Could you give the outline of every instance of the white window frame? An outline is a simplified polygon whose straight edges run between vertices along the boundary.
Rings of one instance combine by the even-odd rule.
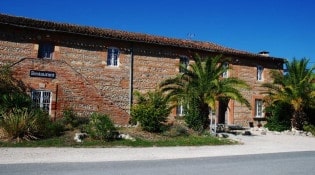
[[[176,115],[179,116],[184,116],[185,115],[184,110],[185,112],[184,107],[183,105],[178,105],[176,109]]]
[[[184,105],[182,101],[183,100],[179,101],[177,106],[176,107],[176,115],[179,116],[185,116],[185,110]]]
[[[114,47],[109,47],[107,50],[107,66],[109,66],[118,67],[119,65],[119,58],[120,52],[118,48]]]
[[[259,81],[263,81],[263,74],[264,68],[260,65],[258,65],[257,68],[257,80]]]
[[[255,99],[255,118],[263,118],[264,115],[263,111],[264,109],[263,104],[263,100],[261,99]]]
[[[228,67],[229,67],[229,63],[228,62],[224,62],[223,64],[223,68],[226,68],[226,72],[225,70],[222,74],[223,79],[224,78],[228,78],[229,74]]]
[[[51,113],[51,109],[52,95],[51,91],[45,90],[33,90],[31,96],[32,94],[32,100],[35,106],[38,107],[43,110],[48,112],[49,114]],[[48,94],[48,98],[47,96]]]

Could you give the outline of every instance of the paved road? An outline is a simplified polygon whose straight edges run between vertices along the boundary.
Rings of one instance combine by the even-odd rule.
[[[174,175],[203,174],[213,174],[218,175],[222,174],[245,175],[264,175],[268,174],[277,175],[289,174],[300,175],[313,175],[315,171],[315,151],[310,152],[298,152],[284,153],[262,154],[245,155],[235,156],[206,157],[202,158],[177,159],[165,160],[149,160],[127,161],[90,162],[88,163],[41,163],[19,164],[4,164],[0,165],[0,175],[38,175],[56,175],[54,174],[63,175],[73,175],[71,174],[80,175],[92,174],[95,175],[128,175],[132,174],[143,175],[165,175],[170,174]]]

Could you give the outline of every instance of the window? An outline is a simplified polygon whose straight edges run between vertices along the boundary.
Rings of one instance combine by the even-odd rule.
[[[260,99],[256,99],[255,102],[255,117],[258,118],[262,118],[263,116],[263,101]]]
[[[184,116],[185,115],[184,112],[184,106],[182,105],[178,105],[176,109],[176,115],[179,116]]]
[[[225,70],[222,74],[223,79],[224,78],[228,78],[228,70],[229,64],[226,62],[224,62],[223,65],[223,69],[225,69]]]
[[[119,49],[117,48],[112,47],[108,48],[107,64],[109,66],[118,66],[118,65]]]
[[[54,50],[54,45],[53,45],[50,43],[41,43],[40,45],[39,43],[38,58],[51,59],[52,59]]]
[[[178,105],[176,109],[176,115],[179,116],[184,116],[185,115],[184,112],[185,112],[184,105],[181,99],[178,103]]]
[[[189,58],[185,56],[180,56],[180,65],[179,69],[180,73],[184,73],[187,68],[189,64]]]
[[[263,79],[263,67],[259,65],[258,67],[257,65],[257,79],[258,81],[262,81]]]
[[[34,103],[36,107],[38,107],[43,110],[48,112],[50,111],[51,101],[51,92],[49,91],[39,90],[36,90],[32,91],[32,97],[33,103]]]

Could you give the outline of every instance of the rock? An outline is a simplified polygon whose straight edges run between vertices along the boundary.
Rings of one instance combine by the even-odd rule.
[[[277,131],[274,131],[273,134],[276,135],[281,135],[281,133]]]
[[[136,141],[136,139],[132,137],[128,134],[119,134],[118,138],[127,140]]]
[[[82,142],[82,138],[83,140],[86,136],[87,137],[88,134],[86,133],[75,133],[74,140],[77,142]]]
[[[218,136],[216,137],[223,138],[228,138],[230,136],[228,134],[220,133],[216,135]]]
[[[243,134],[243,135],[248,136],[252,135],[250,131],[245,131]]]
[[[262,135],[267,135],[267,132],[266,131],[262,131],[261,134]]]

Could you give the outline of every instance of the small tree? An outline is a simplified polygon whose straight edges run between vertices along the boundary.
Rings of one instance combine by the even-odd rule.
[[[309,59],[303,59],[299,60],[293,59],[293,62],[287,62],[285,63],[288,73],[284,74],[280,71],[272,71],[270,76],[274,79],[273,83],[266,83],[261,86],[266,87],[267,91],[263,93],[267,94],[265,100],[269,105],[280,104],[286,104],[290,106],[292,112],[291,115],[291,127],[299,130],[303,129],[303,125],[309,121],[309,116],[307,116],[306,109],[313,108],[315,107],[315,88],[313,85],[314,80],[313,71],[315,70],[315,66],[308,68]]]
[[[133,105],[131,112],[132,120],[139,122],[142,128],[147,131],[152,132],[161,132],[164,124],[165,121],[166,123],[167,118],[170,113],[171,109],[168,105],[168,99],[164,97],[162,93],[160,91],[156,90],[155,91],[146,93],[147,94],[140,94],[139,92],[135,92],[135,95],[137,100],[137,104]]]
[[[109,141],[115,138],[116,134],[116,129],[112,121],[109,117],[108,115],[93,113],[90,118],[90,120],[87,126],[87,130],[88,134],[90,134],[92,138],[100,140]]]
[[[290,129],[291,125],[290,119],[292,112],[291,106],[285,103],[276,103],[266,107],[265,111],[267,115],[267,124],[263,127],[265,127],[272,131],[282,131]]]
[[[186,116],[185,116],[187,124],[192,128],[196,130],[205,129],[209,126],[209,109],[215,110],[217,101],[219,101],[232,99],[244,104],[248,107],[250,107],[249,103],[242,95],[239,90],[241,88],[248,89],[249,87],[246,82],[234,77],[222,78],[222,74],[227,71],[228,67],[222,63],[221,56],[210,57],[203,59],[198,56],[195,59],[195,63],[190,65],[189,67],[182,67],[183,73],[173,78],[168,79],[162,82],[160,86],[163,92],[168,95],[170,99],[176,103],[180,101],[185,103],[187,110]]]

